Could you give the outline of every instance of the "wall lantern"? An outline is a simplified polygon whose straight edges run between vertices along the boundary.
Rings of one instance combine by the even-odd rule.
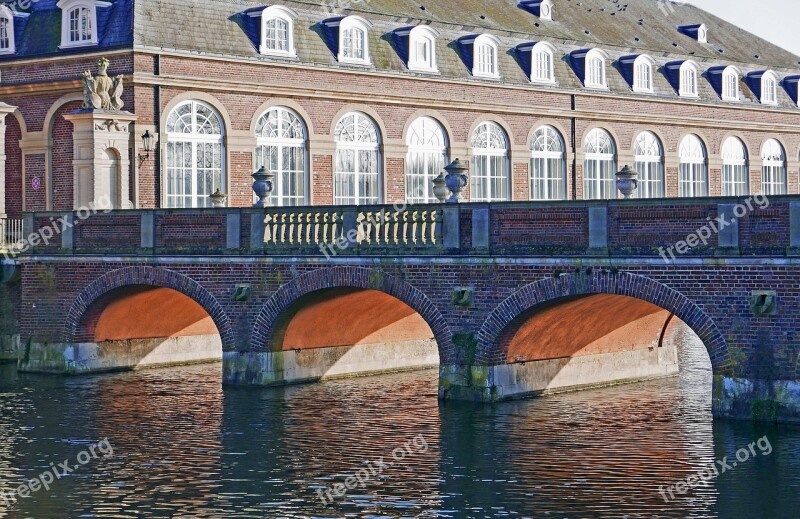
[[[138,157],[139,166],[140,168],[145,161],[149,159],[150,153],[153,148],[154,138],[152,134],[147,129],[142,136],[142,142],[145,153],[145,155],[139,154]]]

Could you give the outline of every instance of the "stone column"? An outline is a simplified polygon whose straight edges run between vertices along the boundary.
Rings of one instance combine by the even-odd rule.
[[[78,110],[65,116],[74,126],[73,140],[74,146],[74,204],[76,209],[93,203],[97,209],[125,209],[130,208],[131,195],[129,189],[131,159],[130,155],[131,123],[136,122],[137,116],[128,112],[101,110]]]
[[[6,201],[5,197],[6,173],[6,156],[5,151],[6,145],[6,125],[5,120],[7,115],[15,111],[17,108],[2,102],[0,102],[0,218],[6,218]]]

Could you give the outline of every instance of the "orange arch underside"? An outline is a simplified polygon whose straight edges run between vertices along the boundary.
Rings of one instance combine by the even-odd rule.
[[[416,311],[401,301],[380,291],[372,290],[335,289],[317,293],[307,297],[302,306],[292,317],[284,335],[282,349],[287,350],[350,346],[368,344],[383,344],[418,340],[433,339],[434,335],[427,323]]]
[[[542,309],[534,309],[512,323],[504,339],[509,343],[507,362],[542,360],[627,351],[658,346],[662,333],[671,313],[648,302],[626,296],[598,294],[560,302]]]
[[[216,325],[206,311],[192,299],[172,289],[147,287],[135,287],[124,290],[107,305],[100,315],[95,331],[95,342],[101,342],[111,340],[158,338],[207,335],[218,335]]]

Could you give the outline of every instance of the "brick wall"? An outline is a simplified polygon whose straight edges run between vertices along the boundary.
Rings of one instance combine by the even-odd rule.
[[[31,154],[25,156],[25,197],[26,201],[25,206],[25,211],[41,211],[46,210],[46,197],[47,189],[46,166],[46,158],[44,154]],[[40,185],[39,189],[35,189],[33,185],[33,179],[39,178]]]
[[[21,137],[21,128],[19,122],[13,114],[6,116],[6,129],[5,152],[6,156],[5,191],[5,202],[6,212],[10,218],[17,218],[21,215],[23,195],[22,194],[22,153],[19,144]]]
[[[52,145],[52,206],[53,210],[72,210],[74,206],[74,183],[73,160],[74,155],[73,138],[73,124],[65,119],[64,115],[81,108],[83,103],[77,101],[64,104],[58,111],[53,120],[51,133]]]

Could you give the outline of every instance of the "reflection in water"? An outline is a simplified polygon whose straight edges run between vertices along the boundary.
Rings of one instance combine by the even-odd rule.
[[[17,375],[12,366],[0,366],[0,488],[6,490],[44,471],[51,463],[73,458],[89,444],[108,436],[114,447],[115,457],[95,460],[53,486],[9,507],[0,499],[0,517],[229,517],[278,518],[337,517],[421,517],[485,518],[504,517],[678,517],[769,518],[794,517],[799,504],[800,430],[729,422],[712,423],[710,411],[710,374],[706,352],[695,342],[682,351],[683,374],[677,378],[486,406],[457,403],[438,404],[435,370],[273,389],[222,389],[219,365],[139,372],[76,379]],[[753,459],[667,505],[661,498],[658,487],[674,484],[767,433],[775,452]],[[335,485],[381,457],[395,464],[326,508],[314,490]],[[421,434],[430,448],[394,462],[391,451]]]

